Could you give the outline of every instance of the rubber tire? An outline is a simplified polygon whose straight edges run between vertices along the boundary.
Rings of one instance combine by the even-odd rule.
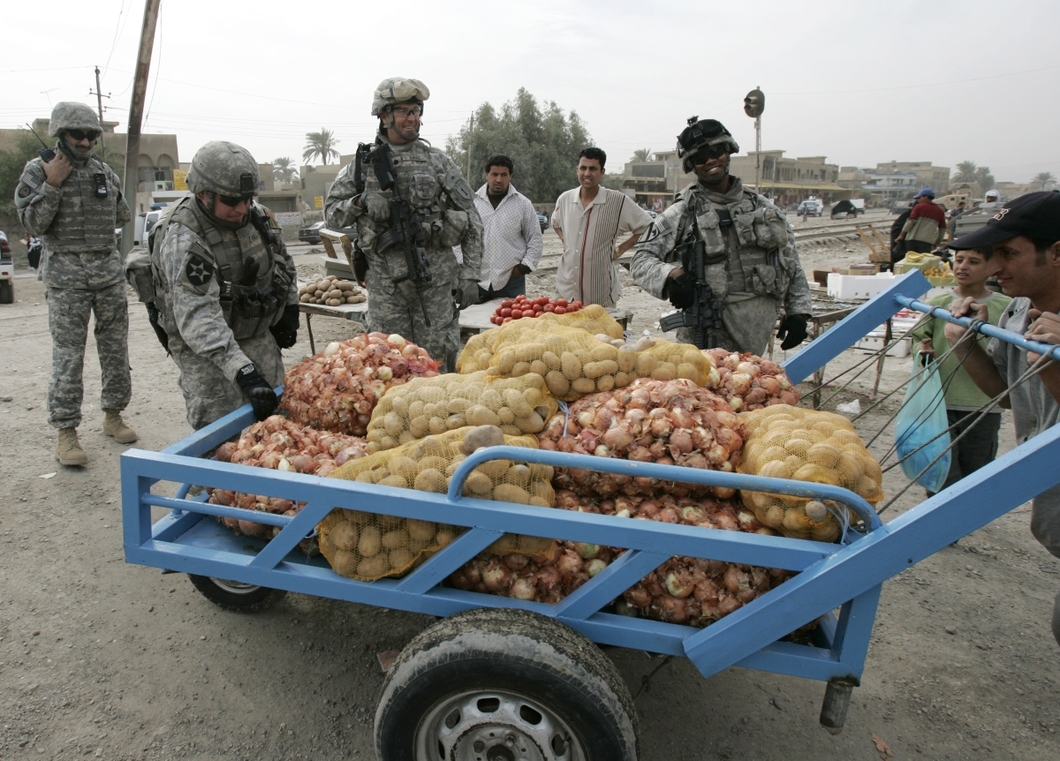
[[[187,574],[190,580],[197,590],[213,603],[226,610],[243,613],[252,613],[267,609],[275,604],[286,595],[286,591],[257,586],[248,586],[239,589],[225,588],[226,581],[199,575]]]
[[[426,715],[446,698],[481,689],[485,694],[493,690],[516,693],[547,708],[573,730],[589,761],[636,761],[639,755],[636,711],[628,689],[611,661],[594,644],[570,628],[550,618],[532,612],[501,608],[470,610],[439,621],[420,633],[403,649],[384,682],[375,718],[376,756],[383,761],[426,761],[416,755],[415,738]]]
[[[0,304],[11,304],[14,300],[14,292],[13,283],[9,280],[0,280]]]

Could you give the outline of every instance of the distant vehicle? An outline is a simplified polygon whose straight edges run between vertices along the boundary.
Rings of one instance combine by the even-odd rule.
[[[149,236],[151,230],[169,209],[167,208],[160,208],[158,209],[153,209],[139,215],[136,219],[134,227],[133,246],[141,246]]]
[[[542,234],[548,228],[549,222],[547,215],[543,213],[538,213],[537,216],[539,223]]]
[[[14,267],[10,244],[6,235],[3,231],[0,231],[0,303],[7,304],[13,303],[14,299],[13,279],[14,277]]]
[[[844,199],[837,202],[832,208],[830,212],[831,219],[855,218],[860,214],[864,214],[863,200],[861,208],[853,201]]]
[[[319,221],[307,227],[304,227],[299,230],[298,237],[300,241],[312,244],[317,244],[321,243],[321,237],[320,232],[327,224],[323,221]]]
[[[823,205],[818,199],[807,199],[798,205],[796,210],[798,215],[803,216],[814,216],[821,217],[823,214]]]
[[[893,201],[889,210],[891,214],[901,214],[911,209],[913,205],[913,201]]]

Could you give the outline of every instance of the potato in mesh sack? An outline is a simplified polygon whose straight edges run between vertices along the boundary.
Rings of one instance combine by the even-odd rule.
[[[743,412],[779,404],[795,406],[799,400],[798,390],[791,382],[783,368],[777,363],[750,353],[731,352],[726,349],[716,348],[702,351],[714,362],[718,376],[717,382],[711,382],[706,386],[729,402],[734,411]]]
[[[263,421],[253,424],[236,442],[226,442],[217,448],[213,458],[219,461],[324,476],[347,462],[364,456],[366,441],[355,437],[320,431],[299,425],[279,415],[273,415]],[[209,503],[237,507],[282,515],[296,515],[306,503],[215,488],[207,490]],[[218,518],[222,523],[239,534],[270,540],[277,532],[276,527],[249,521],[226,518]],[[303,541],[303,550],[307,550],[307,544]]]
[[[537,438],[542,449],[731,472],[739,465],[746,428],[724,400],[688,379],[665,381],[637,379],[630,385],[612,392],[590,395],[570,405],[569,414],[559,413],[552,416]],[[557,488],[569,488],[585,496],[654,495],[663,492],[678,496],[705,496],[732,497],[736,491],[725,487],[715,487],[567,468],[558,468],[554,482]]]
[[[399,576],[430,555],[451,542],[459,529],[441,523],[400,518],[346,509],[335,509],[318,525],[320,549],[336,572],[341,575],[368,581],[388,576]],[[452,430],[367,456],[335,470],[329,476],[368,483],[444,494],[459,463],[480,447],[502,445],[537,448],[534,436],[505,436],[497,426],[480,426]],[[553,469],[546,465],[516,463],[509,460],[493,460],[475,468],[465,481],[463,494],[475,498],[550,507],[555,499],[551,483]]]
[[[399,445],[467,426],[494,425],[507,435],[533,434],[542,430],[547,419],[558,409],[558,402],[547,393],[543,379],[534,375],[511,379],[490,378],[484,371],[468,375],[448,374],[427,378],[412,379],[408,383],[390,389],[377,404],[367,428],[368,452],[372,453],[392,449]]]
[[[360,335],[346,341],[329,343],[323,351],[298,363],[286,373],[284,392],[280,407],[293,421],[320,429],[364,437],[373,409],[388,388],[404,383],[411,378],[436,376],[438,364],[423,349],[400,336],[374,332]]]
[[[750,431],[738,470],[743,473],[839,486],[853,491],[872,504],[883,498],[881,468],[861,440],[850,421],[838,414],[783,405],[775,405],[738,415]],[[834,541],[841,537],[842,527],[837,516],[854,521],[857,517],[842,505],[786,495],[741,490],[744,503],[767,526],[789,537]]]

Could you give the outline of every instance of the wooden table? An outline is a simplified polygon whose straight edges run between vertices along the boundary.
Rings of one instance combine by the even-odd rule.
[[[472,336],[497,326],[490,322],[490,318],[505,299],[498,298],[484,303],[471,306],[460,312],[460,323],[461,339],[465,341]],[[628,326],[629,321],[634,313],[627,309],[610,309],[607,313],[620,324],[624,331]]]
[[[319,304],[303,303],[299,305],[300,312],[306,316],[306,326],[312,354],[316,354],[314,338],[311,325],[311,318],[315,315],[343,319],[360,323],[364,326],[367,310],[367,301],[356,304],[346,304],[338,306],[328,306]]]

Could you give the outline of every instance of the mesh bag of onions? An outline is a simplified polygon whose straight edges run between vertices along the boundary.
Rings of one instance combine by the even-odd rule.
[[[438,375],[437,364],[423,349],[400,336],[374,332],[360,335],[346,341],[329,343],[323,351],[302,361],[290,369],[285,376],[285,388],[280,407],[293,421],[320,429],[364,437],[374,407],[387,389],[416,377],[430,377]]]
[[[790,381],[786,373],[780,365],[770,360],[748,353],[739,353],[717,348],[702,351],[712,360],[716,368],[717,378],[706,385],[729,402],[735,412],[749,411],[776,404],[797,405],[799,400],[798,390]]]
[[[627,387],[585,397],[570,405],[568,413],[561,412],[552,416],[537,438],[542,449],[732,472],[740,462],[746,427],[723,399],[687,379],[665,381],[638,379]],[[640,477],[600,473],[583,469],[557,468],[554,484],[559,489],[571,489],[584,496],[653,495],[665,492],[677,496],[704,496],[733,497],[735,490],[724,487],[712,487]]]
[[[365,455],[365,441],[355,437],[320,431],[299,425],[279,415],[274,415],[251,426],[237,441],[224,443],[215,451],[214,458],[219,461],[322,476],[326,476],[341,465]],[[279,498],[249,494],[222,489],[208,489],[210,503],[284,515],[295,515],[305,504]],[[222,523],[237,533],[263,539],[270,539],[279,531],[275,527],[249,521],[230,518],[218,518]]]
[[[881,469],[847,418],[834,413],[810,410],[784,405],[775,405],[739,415],[749,431],[738,471],[756,475],[841,486],[854,492],[874,504],[883,498]],[[764,525],[790,537],[830,541],[840,538],[843,530],[840,523],[855,519],[848,509],[831,501],[820,501],[786,495],[741,490],[743,501]]]
[[[338,574],[367,581],[389,576],[399,576],[455,538],[457,529],[439,523],[401,518],[336,508],[318,525],[320,550]],[[534,436],[505,436],[497,426],[479,426],[452,430],[350,462],[332,472],[329,476],[384,486],[415,489],[435,493],[446,493],[452,474],[467,455],[482,447],[502,445],[538,448]],[[463,493],[474,498],[551,507],[555,498],[551,482],[553,469],[546,465],[516,463],[509,460],[493,460],[476,467],[466,478]],[[519,539],[512,539],[511,546],[519,547]]]
[[[468,426],[490,425],[499,427],[503,433],[510,435],[534,434],[542,430],[547,419],[558,409],[558,402],[547,393],[543,379],[535,375],[506,379],[489,377],[485,371],[467,375],[447,374],[429,378],[418,378],[388,390],[376,406],[367,428],[368,452],[384,451],[420,439],[430,434],[438,434]]]
[[[547,332],[550,327],[559,326],[583,330],[591,334],[606,334],[611,339],[622,339],[624,335],[623,327],[608,314],[604,308],[598,305],[589,305],[576,312],[559,315],[552,313],[545,313],[536,319],[538,330]],[[495,348],[510,340],[515,333],[514,323],[509,323],[497,329],[488,330],[471,337],[466,343],[457,360],[457,372],[462,373],[471,373],[488,369]],[[533,321],[526,320],[524,325]]]

